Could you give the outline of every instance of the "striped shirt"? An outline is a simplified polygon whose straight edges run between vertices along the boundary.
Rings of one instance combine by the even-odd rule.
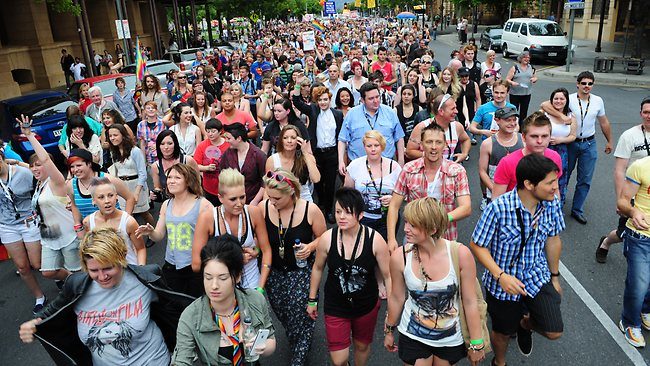
[[[492,257],[500,268],[508,274],[513,276],[521,281],[530,297],[535,297],[543,285],[550,281],[550,272],[545,252],[545,246],[548,238],[557,235],[566,228],[560,202],[557,197],[552,201],[543,201],[538,204],[534,216],[523,205],[515,189],[508,192],[494,200],[483,212],[473,232],[472,239],[478,246],[488,248]],[[483,274],[482,281],[487,290],[497,299],[502,300],[519,301],[519,295],[510,295],[505,292],[487,269]],[[521,240],[521,229],[516,211],[521,213],[524,228],[525,245],[520,256]]]

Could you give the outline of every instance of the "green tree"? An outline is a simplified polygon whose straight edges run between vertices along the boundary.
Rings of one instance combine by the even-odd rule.
[[[79,15],[81,11],[80,6],[74,3],[73,0],[36,0],[37,3],[42,3],[44,2],[51,6],[53,10],[59,13],[70,13],[74,15]]]

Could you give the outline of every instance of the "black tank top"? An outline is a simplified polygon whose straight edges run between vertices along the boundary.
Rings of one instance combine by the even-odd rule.
[[[413,102],[413,114],[409,117],[405,117],[404,114],[403,106],[401,103],[396,107],[398,118],[403,129],[405,134],[404,141],[408,141],[413,130],[415,126],[415,118],[420,109],[419,105]]]
[[[467,106],[469,117],[469,121],[471,122],[475,114],[475,109],[474,111],[476,92],[475,87],[475,83],[470,79],[464,90],[461,87],[461,92],[456,102],[459,113],[457,114],[458,121],[464,124],[465,122],[465,117],[462,112],[463,104],[463,97],[465,99]]]
[[[272,252],[272,270],[277,270],[285,272],[298,269],[295,258],[293,248],[296,239],[300,239],[301,243],[306,244],[312,242],[314,237],[313,230],[308,221],[308,212],[309,202],[306,203],[304,218],[298,225],[285,229],[284,244],[285,242],[284,258],[280,256],[279,251],[280,243],[280,239],[278,227],[269,219],[269,201],[267,200],[265,206],[265,222]],[[309,269],[313,263],[313,255],[307,260]]]
[[[163,191],[163,192],[167,192],[166,179],[167,179],[166,174],[163,167],[162,160],[163,159],[159,159],[157,162],[158,166],[158,173],[159,181],[162,187]],[[181,163],[185,164],[186,162],[186,156],[182,153],[180,153],[179,158],[179,163]]]
[[[375,274],[377,262],[373,252],[373,243],[375,231],[361,224],[360,228],[364,229],[357,251],[362,251],[356,259],[344,260],[341,256],[338,238],[338,225],[332,228],[331,244],[327,259],[328,273],[324,289],[324,314],[345,318],[355,318],[367,314],[376,306],[378,299],[378,286]]]

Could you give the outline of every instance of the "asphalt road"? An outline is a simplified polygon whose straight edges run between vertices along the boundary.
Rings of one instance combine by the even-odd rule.
[[[636,350],[627,344],[616,327],[622,308],[622,298],[626,267],[621,245],[612,247],[607,264],[597,264],[593,258],[598,239],[615,227],[616,221],[612,171],[615,159],[603,153],[604,141],[602,134],[598,131],[599,158],[594,179],[585,207],[588,224],[583,226],[567,216],[567,229],[562,234],[563,245],[562,262],[566,268],[562,268],[564,296],[562,305],[565,333],[560,340],[551,342],[535,335],[533,353],[529,358],[521,357],[512,341],[507,360],[510,365],[641,365],[650,361],[650,349]],[[23,345],[19,340],[17,331],[20,323],[30,318],[33,300],[18,277],[11,261],[0,262],[0,351],[0,365],[50,365],[51,361],[39,344]],[[639,122],[639,105],[642,98],[650,94],[650,90],[599,85],[597,76],[593,93],[603,97],[615,139],[627,128]],[[575,80],[552,80],[541,78],[533,88],[531,110],[545,100],[556,87],[564,87],[571,91],[575,90]],[[309,360],[309,365],[328,365],[329,361],[324,334],[322,313],[317,324]],[[382,321],[376,327],[370,365],[401,365],[398,356],[383,350]],[[288,365],[290,357],[286,337],[280,323],[276,321],[278,347],[275,354],[261,363],[267,365]],[[474,194],[472,217],[459,223],[460,241],[467,244],[479,214],[479,194]],[[452,35],[442,37],[432,43],[439,61],[444,64],[448,59],[452,47],[457,48]],[[480,192],[477,168],[478,147],[473,147],[470,160],[466,163],[472,192]],[[162,263],[164,247],[155,245],[148,253],[149,262]],[[42,280],[41,283],[50,299],[56,296],[56,287],[49,281]],[[506,71],[513,60],[503,60],[499,54],[498,59]],[[571,202],[575,180],[572,178],[567,201]],[[383,320],[385,305],[384,301],[379,318]],[[485,54],[481,51],[478,59],[485,60]],[[570,206],[564,212],[569,213]]]

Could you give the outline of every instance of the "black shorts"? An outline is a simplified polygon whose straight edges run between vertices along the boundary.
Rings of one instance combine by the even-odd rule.
[[[464,344],[452,347],[435,347],[426,345],[418,341],[412,339],[400,333],[398,341],[398,354],[400,359],[405,363],[413,366],[418,359],[426,359],[432,356],[434,356],[447,361],[451,364],[455,364],[467,356],[467,351]]]
[[[519,326],[521,320],[525,313],[526,308],[537,330],[549,333],[559,333],[563,332],[563,324],[560,307],[561,301],[561,297],[550,282],[543,285],[537,295],[533,298],[526,296],[521,296],[520,301],[515,301],[501,300],[497,299],[487,290],[485,298],[492,324],[492,330],[498,333],[506,335],[511,335],[515,334]]]

